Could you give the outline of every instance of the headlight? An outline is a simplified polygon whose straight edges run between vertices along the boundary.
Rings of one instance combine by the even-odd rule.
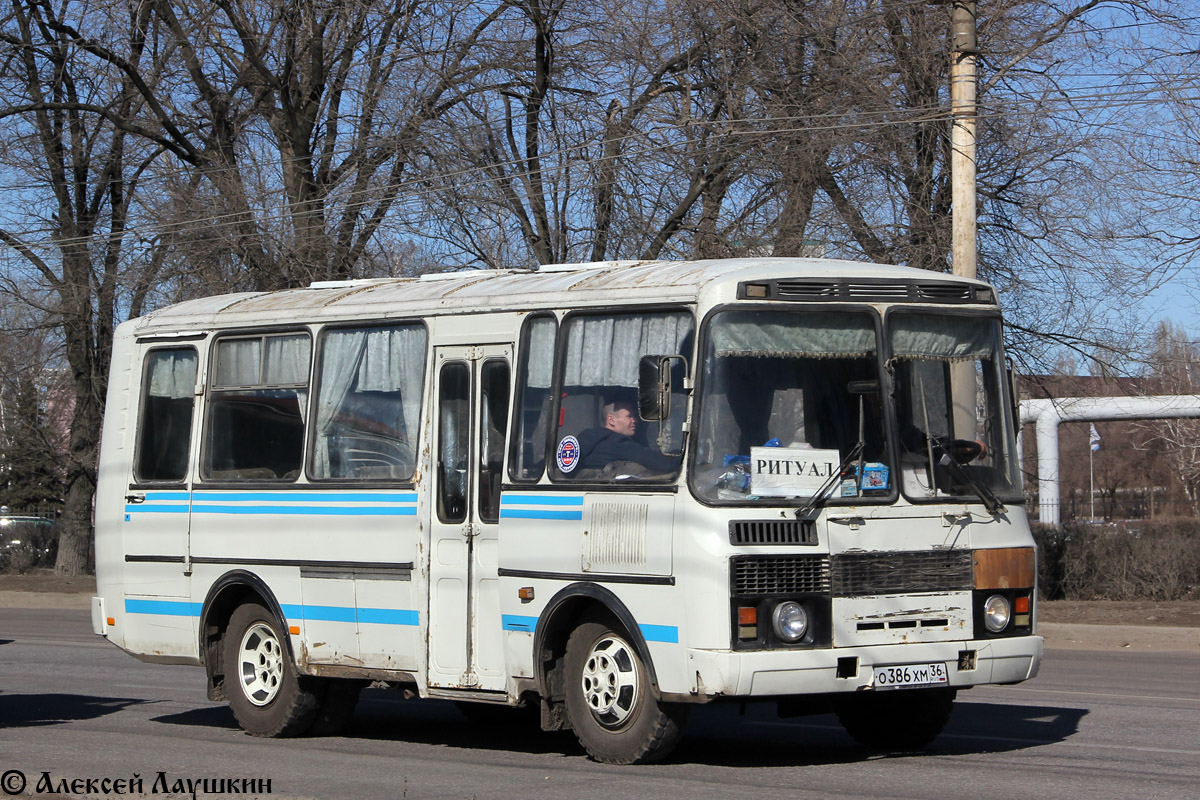
[[[1008,599],[1000,595],[992,595],[984,602],[984,622],[989,632],[998,633],[1006,629],[1011,617],[1011,607]]]
[[[807,632],[808,622],[808,614],[800,603],[793,601],[786,601],[776,606],[772,614],[772,623],[775,634],[782,640],[786,642],[796,642],[801,640]]]

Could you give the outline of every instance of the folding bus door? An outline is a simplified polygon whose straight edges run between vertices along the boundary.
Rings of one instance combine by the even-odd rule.
[[[476,347],[442,347],[435,352],[434,501],[431,505],[431,540],[429,590],[429,686],[502,692],[506,683],[498,592],[498,532],[499,490],[508,418],[511,348],[505,344]]]

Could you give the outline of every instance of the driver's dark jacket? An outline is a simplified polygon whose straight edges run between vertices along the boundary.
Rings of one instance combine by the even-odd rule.
[[[652,472],[663,473],[673,472],[678,468],[679,458],[665,455],[637,443],[630,437],[607,428],[597,427],[584,430],[578,436],[581,454],[580,467],[587,469],[602,469],[610,463],[622,461],[631,462],[642,465]]]

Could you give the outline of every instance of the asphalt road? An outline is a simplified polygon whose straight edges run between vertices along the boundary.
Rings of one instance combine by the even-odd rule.
[[[674,798],[789,798],[812,797],[933,798],[1200,798],[1200,655],[1180,653],[1049,651],[1038,679],[1018,686],[982,688],[962,693],[947,731],[924,754],[872,757],[853,743],[831,716],[780,721],[771,707],[706,706],[693,712],[685,742],[668,765],[611,768],[588,761],[570,734],[545,734],[519,713],[486,727],[469,723],[449,702],[404,700],[395,692],[368,690],[345,737],[262,741],[239,732],[226,706],[205,701],[200,669],[139,664],[90,632],[87,611],[0,609],[0,771],[6,789],[18,785],[14,770],[24,774],[28,794],[48,772],[55,788],[78,789],[58,797],[128,796],[87,791],[86,780],[141,778],[144,797],[192,796],[169,791],[188,779],[248,778],[270,780],[270,798]]]

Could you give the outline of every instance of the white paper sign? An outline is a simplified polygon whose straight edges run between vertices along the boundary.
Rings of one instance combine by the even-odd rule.
[[[759,496],[813,496],[837,469],[842,459],[838,450],[811,449],[773,447],[753,447],[751,451],[750,460],[751,478],[750,493]]]

